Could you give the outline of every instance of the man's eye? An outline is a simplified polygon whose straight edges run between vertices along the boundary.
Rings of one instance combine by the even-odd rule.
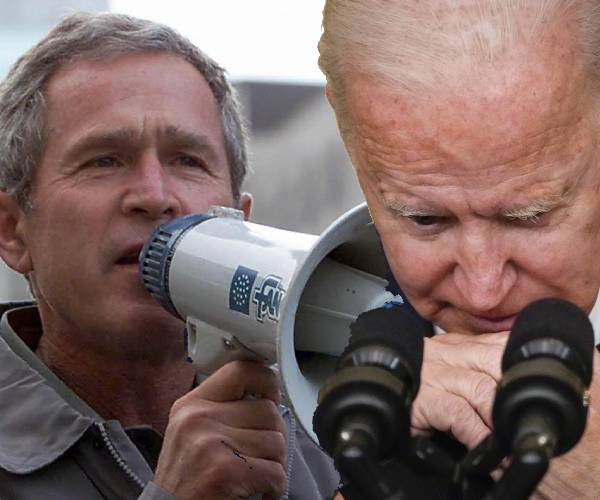
[[[439,216],[427,215],[413,215],[408,218],[412,221],[417,225],[422,226],[429,226],[440,223],[444,221],[444,217]]]
[[[186,155],[179,155],[174,159],[174,163],[180,166],[194,168],[204,168],[204,163],[194,157]]]
[[[116,157],[108,156],[102,156],[104,157],[99,157],[92,160],[87,163],[87,166],[98,168],[109,168],[119,166],[119,162]]]

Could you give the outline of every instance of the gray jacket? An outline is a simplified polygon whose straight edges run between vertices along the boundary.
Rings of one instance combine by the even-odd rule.
[[[42,363],[33,352],[42,333],[36,307],[30,305],[17,307],[13,304],[0,306],[5,311],[0,322],[0,500],[87,500],[116,499],[173,500],[172,496],[154,485],[151,481],[162,442],[161,436],[149,427],[123,428],[119,421],[106,421],[101,418]],[[293,416],[286,407],[282,407],[282,415],[288,427],[288,490],[283,498],[293,500],[310,500],[331,498],[338,483],[338,476],[330,461],[295,424]]]

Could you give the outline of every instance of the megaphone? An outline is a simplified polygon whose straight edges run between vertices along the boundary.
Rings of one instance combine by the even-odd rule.
[[[207,214],[194,214],[175,219],[157,228],[144,247],[140,256],[140,272],[146,288],[165,308],[186,322],[189,357],[201,372],[210,373],[231,360],[250,359],[278,365],[285,395],[302,428],[318,444],[312,428],[312,417],[316,408],[319,389],[333,372],[338,358],[348,343],[351,325],[362,312],[402,299],[387,290],[387,265],[380,242],[365,203],[347,212],[331,224],[320,236],[288,231],[245,221],[241,211],[224,207],[211,207]]]

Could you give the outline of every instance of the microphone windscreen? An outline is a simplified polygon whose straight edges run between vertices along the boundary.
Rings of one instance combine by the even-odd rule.
[[[350,340],[345,352],[356,349],[364,345],[373,345],[378,344],[388,347],[396,352],[410,372],[412,379],[414,393],[418,392],[420,384],[420,374],[423,357],[424,336],[428,335],[431,330],[431,325],[411,310],[400,304],[389,303],[382,307],[370,310],[359,315],[355,322],[350,326],[351,332]]]
[[[505,371],[517,362],[522,360],[519,351],[528,343],[533,340],[550,339],[558,340],[576,354],[577,363],[572,363],[570,367],[580,375],[587,386],[591,381],[593,360],[594,338],[593,328],[587,315],[575,305],[565,300],[553,298],[547,298],[531,303],[518,314],[509,337],[502,360],[502,370]]]

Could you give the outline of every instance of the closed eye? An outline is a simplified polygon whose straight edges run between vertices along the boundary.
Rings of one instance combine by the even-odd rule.
[[[384,199],[384,203],[387,207],[393,217],[399,220],[404,221],[414,228],[427,234],[432,234],[445,228],[448,223],[452,221],[452,216],[448,214],[435,214],[434,210],[419,207],[417,208],[402,204],[397,202]]]
[[[418,226],[430,226],[443,223],[447,221],[447,218],[442,216],[426,215],[411,215],[407,217]]]

